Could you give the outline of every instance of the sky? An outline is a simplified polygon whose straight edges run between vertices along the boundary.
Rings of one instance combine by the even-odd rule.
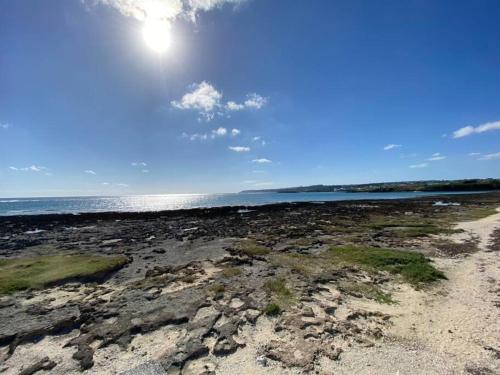
[[[0,0],[0,197],[236,192],[241,190],[319,184],[342,184],[410,180],[500,177],[500,2],[496,0],[461,1],[409,0],[377,1],[341,0]]]

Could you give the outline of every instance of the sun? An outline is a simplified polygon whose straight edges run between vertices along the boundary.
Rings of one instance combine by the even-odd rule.
[[[158,19],[147,19],[144,24],[142,32],[145,43],[154,51],[158,53],[162,53],[166,51],[169,47],[171,43],[171,32],[169,23]]]

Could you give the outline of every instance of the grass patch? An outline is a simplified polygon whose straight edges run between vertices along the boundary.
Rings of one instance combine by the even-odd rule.
[[[391,273],[401,275],[405,281],[415,285],[434,281],[445,278],[444,274],[432,266],[429,259],[419,253],[377,248],[365,247],[346,246],[342,247],[332,247],[329,251],[329,255],[332,261],[337,263],[360,266],[368,270],[375,271],[387,271]]]
[[[277,267],[282,267],[299,273],[304,276],[320,273],[323,265],[321,260],[318,256],[314,255],[309,255],[289,253],[285,254],[280,253],[272,256],[271,261],[272,264]]]
[[[0,294],[10,294],[21,290],[42,288],[51,285],[69,280],[78,279],[92,279],[101,278],[107,273],[117,269],[124,265],[128,261],[126,257],[122,256],[71,255],[54,255],[52,256],[42,256],[26,258],[6,259],[0,259]]]
[[[454,216],[455,221],[472,221],[484,218],[498,213],[496,210],[496,204],[495,206],[479,207],[470,208],[466,208],[465,211],[457,212]]]
[[[282,310],[281,309],[279,305],[275,303],[270,303],[263,309],[264,313],[268,316],[276,316],[280,314]]]
[[[222,299],[224,296],[225,289],[225,285],[224,285],[220,283],[215,283],[209,287],[209,289],[214,295],[214,299],[217,300]]]
[[[270,250],[266,247],[258,244],[255,241],[251,240],[243,240],[239,243],[238,247],[240,251],[246,255],[251,256],[263,256],[269,254]]]
[[[293,245],[305,247],[314,245],[318,240],[315,238],[307,238],[304,237],[296,239],[293,243],[295,244]]]
[[[228,268],[224,268],[221,273],[222,275],[223,276],[227,278],[235,277],[241,275],[242,271],[240,268],[236,267],[226,267]]]
[[[392,304],[396,303],[392,298],[391,293],[386,293],[379,288],[378,286],[366,283],[356,282],[340,282],[339,285],[339,289],[345,293],[353,295],[357,297],[364,297],[369,299],[374,300],[379,303],[386,304]]]
[[[264,285],[265,289],[272,295],[274,299],[284,305],[289,305],[295,302],[295,296],[293,292],[287,287],[286,282],[284,278],[277,278],[270,280],[266,281]]]
[[[386,218],[374,217],[371,222],[366,225],[368,228],[376,230],[389,230],[394,235],[401,238],[423,237],[431,235],[444,234],[450,234],[457,231],[452,229],[448,223],[436,220],[432,221],[425,219],[401,217],[385,219]]]

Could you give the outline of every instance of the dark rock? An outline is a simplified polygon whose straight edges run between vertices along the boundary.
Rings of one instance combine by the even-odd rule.
[[[34,374],[39,371],[46,370],[44,371],[49,371],[54,368],[57,364],[49,359],[49,357],[44,357],[43,359],[23,370],[18,374],[21,375],[30,375]]]

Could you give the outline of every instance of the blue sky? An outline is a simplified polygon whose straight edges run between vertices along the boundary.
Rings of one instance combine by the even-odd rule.
[[[0,0],[0,197],[203,192],[234,192],[245,189],[317,184],[333,184],[404,180],[500,177],[500,1],[409,1],[173,0]]]

